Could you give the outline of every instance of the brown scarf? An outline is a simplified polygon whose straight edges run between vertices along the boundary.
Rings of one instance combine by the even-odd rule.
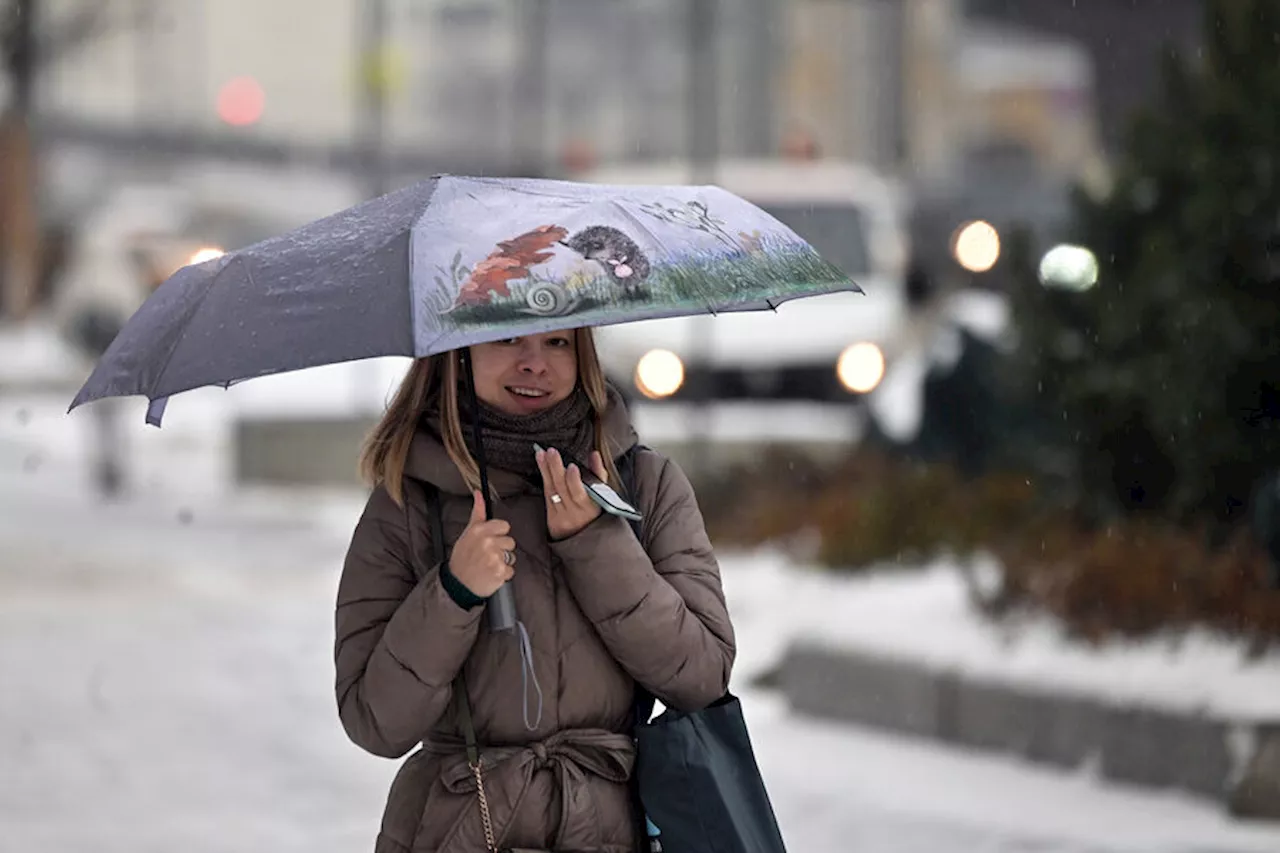
[[[480,421],[486,462],[490,466],[535,479],[539,476],[533,445],[536,442],[547,448],[556,448],[583,463],[587,462],[595,444],[594,412],[586,392],[579,386],[564,400],[543,411],[528,415],[510,415],[480,401]],[[469,395],[463,387],[458,390],[459,412],[464,440],[469,451],[476,456],[473,422],[474,416]],[[439,411],[433,408],[423,421],[439,437]]]

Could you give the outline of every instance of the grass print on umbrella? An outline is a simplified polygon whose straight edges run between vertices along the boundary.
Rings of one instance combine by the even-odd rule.
[[[657,313],[690,309],[722,311],[767,300],[780,304],[790,294],[812,293],[814,287],[826,284],[837,286],[847,282],[847,278],[838,268],[823,259],[807,245],[776,241],[767,236],[756,240],[752,251],[740,248],[733,254],[706,249],[686,254],[672,260],[656,263],[645,284],[646,295],[641,299],[624,293],[604,275],[559,281],[534,274],[523,284],[513,285],[508,296],[494,296],[488,304],[459,306],[442,315],[456,329],[474,329],[525,318],[572,316],[584,325],[610,322],[615,307],[646,304]],[[454,269],[444,271],[456,282],[466,278],[470,271],[455,261]]]

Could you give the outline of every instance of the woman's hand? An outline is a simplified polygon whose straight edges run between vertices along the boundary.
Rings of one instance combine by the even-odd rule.
[[[473,509],[467,526],[455,543],[449,562],[449,572],[477,597],[488,598],[513,576],[515,563],[515,541],[510,535],[510,523],[502,519],[486,520],[486,509],[482,492],[475,491]]]
[[[566,470],[559,452],[552,449],[538,452],[536,457],[543,481],[549,534],[552,540],[565,539],[579,532],[598,517],[603,511],[587,493],[581,473],[576,464],[570,464]],[[592,472],[603,481],[607,476],[602,457],[598,451],[592,451],[589,461]]]

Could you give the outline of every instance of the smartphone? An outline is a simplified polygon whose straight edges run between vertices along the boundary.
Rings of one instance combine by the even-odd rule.
[[[638,522],[643,520],[642,514],[611,487],[594,474],[589,467],[578,460],[570,458],[567,461],[577,464],[588,494],[597,505],[610,514]],[[546,450],[541,445],[534,443],[535,452]],[[562,459],[566,455],[561,453]]]

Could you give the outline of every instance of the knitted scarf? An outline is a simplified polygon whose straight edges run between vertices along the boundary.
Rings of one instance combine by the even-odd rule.
[[[528,415],[507,414],[479,400],[479,415],[487,465],[536,479],[539,475],[532,445],[536,442],[547,448],[555,448],[585,463],[595,446],[595,436],[593,410],[585,391],[579,386],[564,400],[542,411]],[[465,443],[473,457],[477,457],[473,424],[475,416],[469,394],[463,389],[459,389],[458,399],[459,413]],[[440,434],[439,411],[434,409],[427,415],[427,424],[436,434]]]

